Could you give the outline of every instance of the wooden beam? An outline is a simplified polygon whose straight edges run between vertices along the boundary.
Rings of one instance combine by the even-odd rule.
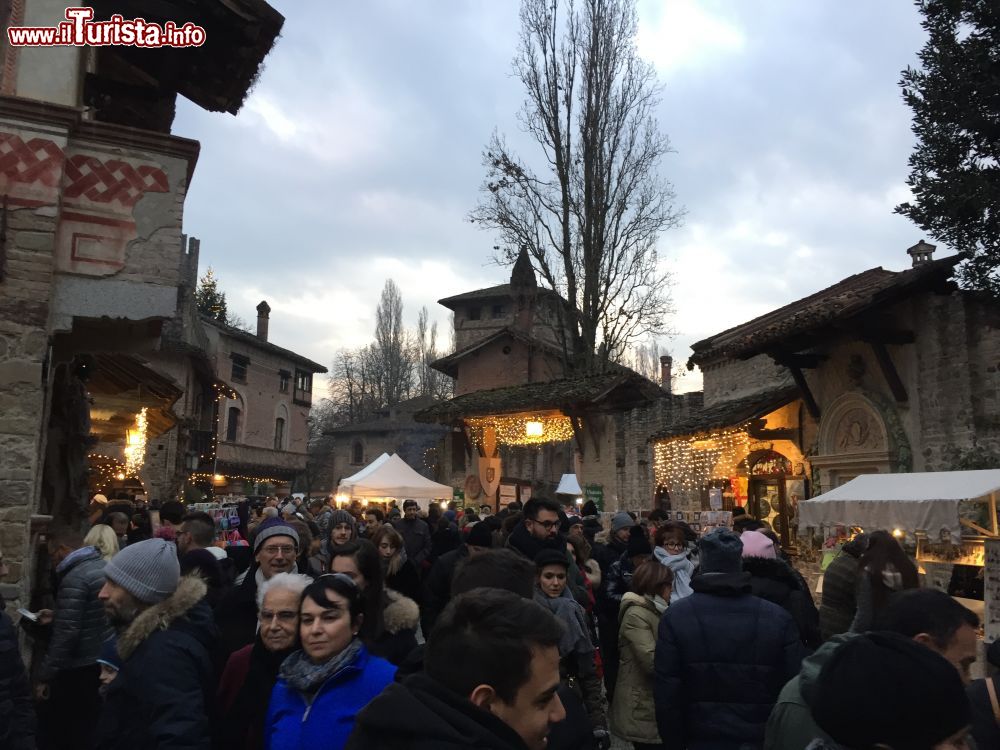
[[[580,453],[582,458],[585,454],[585,446],[584,437],[582,434],[582,427],[577,416],[569,415],[574,434]]]
[[[817,422],[820,418],[820,409],[814,397],[802,372],[798,367],[788,366],[788,367],[810,414]]]
[[[864,341],[870,343],[880,343],[884,345],[906,345],[915,343],[915,334],[912,330],[890,329],[883,329],[875,328],[865,330],[859,333],[859,338]]]
[[[879,365],[883,375],[894,397],[898,403],[903,403],[908,401],[908,395],[904,385],[900,378],[885,344],[875,341],[869,343]]]
[[[998,525],[997,512],[997,495],[995,492],[990,494],[989,508],[991,524],[994,534],[1000,536],[1000,525]]]
[[[966,519],[960,519],[960,524],[975,531],[983,536],[992,537],[996,536],[996,534]]]

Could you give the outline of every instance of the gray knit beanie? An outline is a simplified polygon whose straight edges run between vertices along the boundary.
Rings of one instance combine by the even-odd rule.
[[[300,543],[299,534],[284,521],[279,519],[268,519],[257,526],[253,541],[253,550],[256,555],[263,543],[268,539],[275,536],[286,536],[292,538],[297,549]]]
[[[612,533],[615,533],[622,529],[629,528],[636,524],[634,520],[626,511],[618,511],[612,518],[611,529],[612,527]]]
[[[742,562],[743,544],[739,536],[733,531],[723,528],[718,528],[700,538],[698,545],[701,573],[738,573],[742,571]]]
[[[107,579],[119,585],[143,603],[153,604],[164,601],[176,591],[180,578],[180,570],[175,545],[162,539],[154,538],[135,543],[124,548],[105,565],[104,572]]]

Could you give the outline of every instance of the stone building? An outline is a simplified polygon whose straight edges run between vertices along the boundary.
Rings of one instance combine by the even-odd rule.
[[[675,507],[687,510],[710,509],[714,489],[724,508],[745,504],[751,513],[771,521],[786,545],[794,547],[797,503],[865,473],[957,469],[971,454],[1000,456],[1000,304],[984,295],[958,289],[952,278],[958,257],[933,260],[933,247],[923,242],[909,249],[913,267],[899,272],[873,268],[765,315],[694,344],[688,366],[701,368],[704,380],[703,409],[654,434],[656,480],[669,489]]]
[[[0,544],[12,571],[3,595],[16,600],[31,588],[36,534],[51,517],[74,522],[86,503],[91,472],[88,456],[114,434],[118,454],[131,455],[137,464],[153,440],[173,427],[183,386],[153,369],[150,357],[163,349],[165,331],[178,314],[180,281],[188,260],[182,237],[183,203],[198,159],[199,143],[169,134],[178,93],[209,110],[237,113],[284,20],[262,0],[240,8],[218,1],[196,5],[169,0],[131,3],[121,12],[157,23],[194,21],[206,29],[209,41],[200,48],[147,50],[124,47],[16,48],[0,45],[0,317]],[[66,4],[47,0],[28,0],[0,5],[2,25],[56,25],[63,20]]]

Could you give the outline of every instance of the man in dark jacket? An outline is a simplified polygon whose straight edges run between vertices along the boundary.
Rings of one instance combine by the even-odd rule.
[[[98,595],[104,583],[105,562],[95,547],[83,545],[84,534],[74,529],[62,528],[52,530],[48,537],[48,549],[57,580],[56,611],[44,610],[39,612],[41,624],[51,622],[52,626],[48,649],[41,666],[36,693],[42,700],[40,711],[47,739],[45,745],[56,750],[71,748],[85,750],[92,747],[93,724],[100,707],[100,668],[97,663],[102,644],[112,633]]]
[[[36,728],[36,719],[25,668],[19,651],[17,633],[10,618],[4,611],[4,602],[0,596],[0,748],[7,750],[35,750]],[[0,549],[0,580],[6,577],[8,570]]]
[[[258,625],[257,587],[277,573],[298,572],[296,562],[299,546],[299,537],[295,530],[279,519],[270,519],[258,525],[253,541],[254,563],[223,597],[215,608],[215,618],[221,633],[221,650],[224,657],[254,642]]]
[[[554,501],[546,498],[531,498],[524,506],[522,522],[515,527],[508,538],[506,546],[521,554],[533,563],[539,552],[546,549],[553,549],[564,553],[571,564],[568,571],[570,590],[577,602],[586,608],[589,604],[589,599],[582,576],[571,553],[567,552],[566,539],[559,533],[560,525],[560,505]]]
[[[492,531],[486,523],[480,522],[473,526],[464,542],[460,547],[445,554],[435,561],[426,579],[421,610],[421,627],[425,638],[429,636],[438,617],[451,599],[451,587],[456,568],[469,558],[483,551],[491,549],[493,545]]]
[[[595,612],[597,619],[601,653],[604,669],[604,680],[609,702],[613,699],[619,660],[619,606],[627,586],[616,594],[612,582],[612,568],[621,560],[628,557],[627,553],[631,531],[636,525],[634,520],[626,511],[620,511],[612,517],[610,538],[607,544],[596,543],[592,546],[591,557],[600,565],[602,582],[595,592]],[[620,580],[620,570],[614,576]]]
[[[672,604],[660,622],[654,662],[654,699],[658,729],[667,750],[739,750],[762,747],[767,718],[783,685],[798,672],[805,653],[796,624],[783,608],[750,594],[750,576],[742,571],[742,544],[738,536],[728,529],[718,529],[704,536],[699,543],[701,569],[692,580],[693,594]]]
[[[835,635],[846,632],[850,629],[857,610],[857,592],[860,576],[859,559],[867,547],[867,536],[861,533],[844,545],[840,553],[827,567],[823,579],[823,590],[819,614],[819,621],[821,636],[824,641]]]
[[[404,517],[393,522],[393,526],[402,536],[407,557],[417,567],[418,571],[422,570],[424,562],[428,560],[432,547],[431,530],[426,522],[419,517],[419,505],[415,500],[409,499],[403,502]]]
[[[181,579],[174,546],[158,538],[136,543],[119,552],[105,568],[106,582],[99,595],[109,618],[119,632],[117,647],[123,666],[109,686],[98,726],[98,750],[211,750],[208,713],[215,691],[216,668],[214,654],[218,637],[210,609],[204,599],[208,587],[194,576]]]
[[[424,670],[390,686],[359,713],[346,750],[468,750],[544,750],[551,725],[566,715],[557,693],[560,683],[558,645],[563,631],[558,621],[544,608],[513,593],[491,589],[478,589],[456,597],[443,612],[425,650]]]

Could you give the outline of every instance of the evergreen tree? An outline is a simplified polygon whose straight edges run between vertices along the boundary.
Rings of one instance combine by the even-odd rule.
[[[213,270],[210,266],[204,276],[200,279],[198,288],[195,294],[196,302],[200,313],[209,316],[222,323],[228,323],[227,305],[225,293],[220,290]]]
[[[959,272],[963,286],[1000,293],[1000,90],[1000,3],[995,0],[918,0],[929,39],[919,54],[922,69],[908,68],[902,75],[903,98],[915,113],[912,128],[919,142],[909,160],[910,174],[907,181],[915,200],[896,206],[896,212],[908,217],[935,239],[962,253],[966,259]]]

